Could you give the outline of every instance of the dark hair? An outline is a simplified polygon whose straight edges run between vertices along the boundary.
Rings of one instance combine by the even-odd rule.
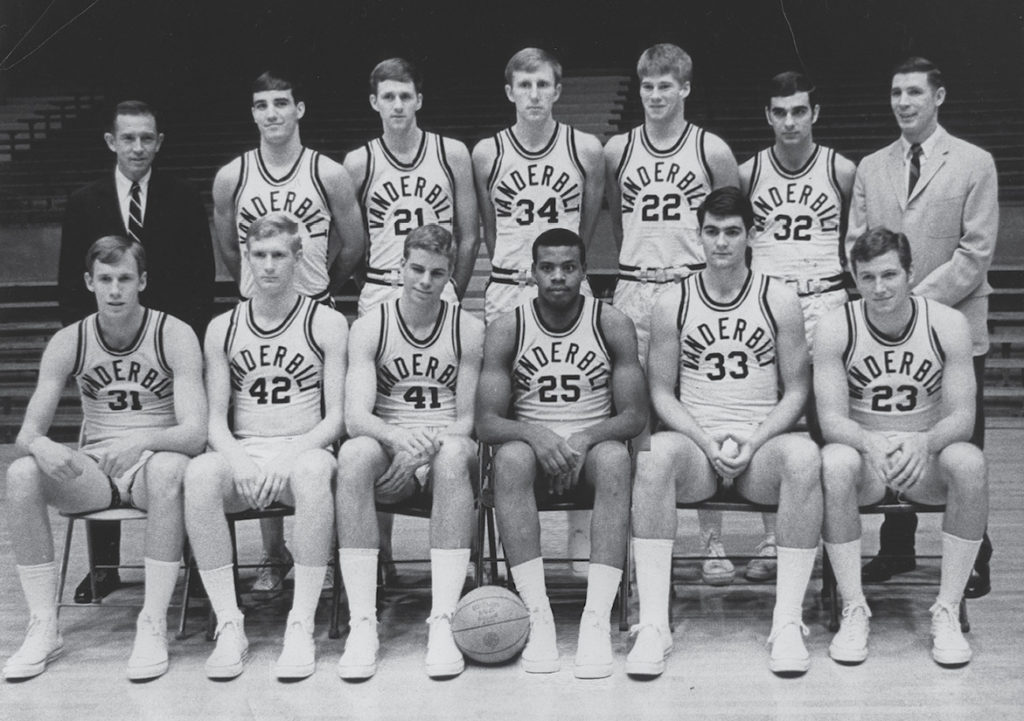
[[[809,102],[812,108],[816,103],[815,99],[816,89],[812,81],[804,74],[794,71],[785,71],[774,76],[767,85],[765,95],[766,107],[770,107],[772,98],[779,97],[788,97],[801,92],[808,92]]]
[[[542,247],[548,248],[553,247],[578,247],[581,265],[586,266],[586,248],[580,235],[571,230],[563,228],[554,228],[543,232],[536,238],[532,246],[532,259],[535,264],[538,258],[538,249]]]
[[[155,109],[144,101],[138,100],[127,100],[117,103],[109,118],[109,132],[116,135],[117,130],[116,125],[118,116],[148,116],[152,117],[157,128],[157,132],[159,132],[159,118]]]
[[[85,259],[87,273],[92,273],[94,263],[98,261],[110,265],[118,263],[126,253],[132,255],[136,261],[137,271],[140,277],[146,270],[146,253],[141,243],[123,236],[112,235],[99,238],[89,247]]]
[[[555,84],[561,83],[562,75],[562,65],[551,53],[539,48],[528,47],[520,50],[513,55],[508,62],[505,69],[505,80],[507,85],[512,85],[513,73],[517,71],[524,72],[533,72],[537,70],[543,65],[548,65],[552,68]]]
[[[411,251],[417,249],[444,256],[448,261],[450,269],[453,265],[455,256],[455,249],[451,232],[437,224],[426,224],[415,229],[406,236],[403,249],[403,258],[408,259]]]
[[[849,256],[852,269],[856,274],[856,267],[858,263],[866,262],[892,251],[897,253],[900,264],[906,272],[910,272],[912,260],[910,244],[907,236],[902,233],[892,231],[883,227],[877,227],[866,232],[857,238],[852,247]]]
[[[636,70],[639,78],[658,76],[666,74],[672,75],[681,85],[692,80],[692,60],[688,53],[678,46],[670,43],[660,43],[646,49],[639,58]]]
[[[251,84],[251,93],[254,94],[258,92],[283,90],[291,90],[293,99],[296,103],[303,101],[304,97],[300,84],[296,81],[289,78],[282,74],[268,70],[259,75]]]
[[[944,87],[944,79],[942,73],[936,65],[923,57],[913,56],[906,59],[894,67],[892,71],[892,75],[914,73],[919,72],[927,74],[927,81],[934,91]]]
[[[422,93],[422,78],[416,66],[403,58],[396,57],[381,61],[373,69],[369,77],[370,93],[376,95],[380,82],[387,80],[402,82],[410,82],[414,84],[416,93]]]
[[[753,209],[747,196],[734,186],[726,186],[712,191],[705,199],[697,210],[697,215],[700,226],[703,226],[706,215],[710,214],[721,217],[728,216],[740,216],[747,231],[753,227],[754,221]]]

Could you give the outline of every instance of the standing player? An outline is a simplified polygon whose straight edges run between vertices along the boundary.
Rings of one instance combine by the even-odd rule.
[[[613,304],[635,322],[641,366],[646,367],[651,312],[659,296],[676,285],[683,278],[705,266],[696,212],[708,193],[717,188],[738,185],[738,172],[734,155],[722,139],[690,123],[685,116],[685,101],[691,91],[692,59],[678,46],[666,43],[649,47],[640,57],[637,66],[645,124],[610,139],[604,150],[605,169],[610,181],[606,184],[614,237],[619,248],[619,274]],[[701,573],[705,583],[718,585],[732,582],[735,571],[721,544],[721,513],[699,510],[702,543],[707,557]]]
[[[252,116],[260,134],[260,145],[219,169],[213,184],[214,222],[218,244],[231,276],[238,282],[242,298],[252,297],[256,288],[248,263],[242,262],[242,251],[252,222],[272,212],[284,212],[299,225],[303,251],[294,275],[296,291],[333,306],[329,289],[349,276],[361,259],[365,245],[365,233],[351,178],[340,164],[301,144],[299,124],[307,109],[296,83],[266,71],[252,83]],[[253,591],[270,592],[279,590],[293,558],[285,546],[281,519],[265,519],[261,524],[265,552]]]
[[[787,432],[804,411],[809,381],[802,315],[795,294],[779,282],[747,269],[745,255],[754,220],[750,203],[737,187],[714,190],[698,211],[708,268],[687,278],[677,290],[660,298],[653,311],[649,371],[652,405],[667,430],[652,435],[650,452],[640,452],[633,499],[634,548],[641,624],[625,670],[632,675],[653,676],[661,674],[673,642],[667,621],[677,501],[694,502],[714,496],[719,484],[731,480],[740,496],[760,504],[778,504],[778,581],[771,634],[769,668],[779,674],[801,674],[809,668],[810,659],[803,642],[802,602],[812,569],[821,529],[820,455],[811,440]]]
[[[446,289],[445,300],[455,302],[464,295],[471,278],[479,245],[478,220],[470,157],[465,145],[459,141],[422,130],[418,127],[416,114],[423,102],[421,78],[416,68],[403,58],[391,58],[378,64],[370,74],[370,105],[381,116],[383,135],[346,155],[344,167],[359,186],[359,197],[369,232],[367,278],[359,299],[359,316],[364,315],[377,304],[400,296],[404,239],[411,230],[426,224],[438,224],[454,235],[457,251],[452,279],[455,287]]]
[[[578,234],[565,228],[542,232],[533,245],[533,273],[539,295],[491,323],[487,330],[479,397],[477,433],[481,441],[498,446],[494,458],[495,511],[515,584],[530,612],[530,636],[521,658],[525,672],[550,673],[560,668],[555,629],[545,585],[537,501],[553,493],[575,495],[580,484],[588,486],[593,498],[592,540],[586,604],[580,623],[574,674],[580,678],[604,678],[613,672],[609,616],[620,580],[626,551],[629,516],[630,458],[626,443],[643,429],[647,419],[643,373],[638,363],[632,322],[615,309],[579,292],[586,271],[584,243]]]
[[[812,359],[814,328],[818,320],[830,310],[844,304],[848,298],[843,283],[842,242],[856,167],[853,163],[831,149],[814,143],[812,131],[821,107],[814,102],[815,88],[807,76],[789,70],[773,77],[769,85],[765,115],[775,137],[774,145],[759,152],[740,167],[741,186],[753,204],[756,234],[750,244],[753,270],[783,280],[795,290],[802,306],[807,343]],[[764,514],[766,537],[757,548],[759,556],[747,565],[746,576],[753,580],[766,580],[775,576],[774,515]],[[807,406],[807,416],[813,438],[821,438],[812,400]]]
[[[210,404],[209,445],[212,450],[191,462],[185,475],[186,520],[199,571],[217,618],[217,646],[205,665],[208,678],[232,679],[242,672],[248,646],[236,597],[231,539],[225,514],[282,502],[295,507],[295,578],[293,606],[287,621],[283,650],[273,670],[278,679],[303,679],[315,671],[314,615],[330,555],[333,518],[330,492],[335,462],[330,447],[343,433],[342,403],[347,325],[343,316],[297,292],[293,282],[303,254],[299,224],[283,213],[275,212],[255,220],[247,232],[245,258],[255,285],[254,296],[211,322],[205,341],[206,383]]]
[[[932,658],[941,665],[961,665],[969,662],[972,653],[959,625],[959,604],[979,548],[988,513],[987,467],[981,450],[969,441],[974,421],[974,377],[971,358],[971,332],[963,314],[936,301],[910,295],[913,276],[910,243],[905,235],[877,227],[856,239],[849,257],[862,299],[828,315],[817,328],[815,387],[821,425],[828,444],[823,451],[823,482],[825,493],[824,540],[844,602],[841,627],[828,649],[833,660],[855,664],[867,659],[870,613],[861,588],[861,527],[858,507],[893,498],[947,506],[943,520],[941,578],[938,596],[931,609]]]
[[[600,140],[553,119],[552,110],[561,93],[562,64],[544,49],[524,48],[511,57],[505,69],[505,94],[516,107],[516,123],[476,146],[473,152],[474,175],[484,228],[484,237],[493,270],[485,294],[485,318],[488,323],[537,294],[530,268],[532,243],[539,234],[551,228],[565,228],[580,234],[589,245],[600,209],[604,178]]]
[[[441,299],[456,259],[451,234],[439,225],[429,224],[411,231],[404,240],[402,297],[379,305],[353,324],[347,389],[346,421],[350,439],[341,447],[336,501],[340,543],[339,562],[350,606],[350,634],[337,669],[343,679],[361,679],[374,675],[378,645],[376,612],[378,529],[374,502],[395,503],[420,493],[433,494],[430,526],[432,597],[426,668],[430,677],[448,677],[461,674],[465,662],[454,642],[450,623],[464,583],[473,530],[473,492],[471,476],[476,464],[476,445],[472,439],[474,400],[480,368],[483,324],[459,306]]]
[[[154,679],[167,671],[166,611],[178,576],[184,535],[181,483],[189,455],[199,452],[203,445],[206,406],[202,386],[202,362],[195,334],[184,322],[140,305],[139,295],[146,285],[145,253],[140,243],[116,236],[105,236],[91,245],[86,256],[85,283],[96,299],[97,312],[59,331],[48,343],[41,362],[38,383],[17,438],[17,447],[24,456],[12,462],[7,472],[7,509],[10,537],[30,614],[28,633],[22,646],[3,666],[4,677],[9,681],[37,676],[64,650],[56,615],[57,572],[47,507],[75,513],[111,508],[133,507],[148,510],[145,544],[145,597],[127,673],[131,680]],[[69,376],[78,383],[84,416],[81,447],[74,451],[45,437]]]

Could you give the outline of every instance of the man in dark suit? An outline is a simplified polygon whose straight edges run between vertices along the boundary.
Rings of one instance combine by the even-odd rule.
[[[96,311],[95,299],[82,282],[86,252],[95,239],[109,235],[127,235],[143,243],[149,260],[148,285],[141,298],[143,305],[169,313],[187,322],[201,339],[212,311],[215,269],[208,216],[198,193],[192,186],[151,167],[163,140],[153,108],[140,101],[127,101],[117,104],[104,140],[117,159],[114,172],[73,192],[69,198],[62,228],[58,278],[58,297],[62,324],[67,325]],[[112,524],[91,524],[96,529],[92,538],[96,564],[107,565],[119,562],[120,525]],[[116,569],[96,571],[96,590],[100,598],[116,588],[120,581]],[[94,600],[88,575],[76,589],[75,602],[86,603]]]
[[[891,106],[902,137],[865,158],[857,169],[847,237],[847,257],[854,241],[869,229],[884,227],[907,235],[912,249],[916,284],[911,292],[955,308],[967,317],[971,330],[974,369],[977,382],[976,419],[971,442],[981,448],[984,441],[983,389],[985,359],[989,345],[987,328],[988,296],[993,290],[986,280],[998,234],[998,193],[996,168],[992,156],[985,150],[947,133],[938,122],[939,109],[947,97],[942,74],[931,61],[913,56],[894,68],[890,93]],[[875,582],[887,580],[894,574],[914,569],[914,535],[917,524],[916,515],[888,515],[881,529],[879,555],[864,567],[864,579]],[[967,598],[981,597],[990,591],[989,568],[992,547],[987,532],[965,592]]]

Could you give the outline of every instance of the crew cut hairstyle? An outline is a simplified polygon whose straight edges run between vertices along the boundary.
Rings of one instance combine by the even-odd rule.
[[[552,68],[555,84],[560,84],[562,79],[562,65],[555,56],[541,48],[528,47],[520,50],[513,55],[508,62],[505,69],[505,78],[506,84],[512,86],[513,72],[533,72],[537,70],[543,65],[548,65]]]
[[[853,271],[856,272],[857,264],[872,260],[893,250],[897,253],[901,267],[909,273],[911,269],[912,259],[910,244],[907,236],[902,233],[892,231],[884,227],[877,227],[864,233],[855,240],[850,252],[850,261]]]
[[[374,67],[369,77],[370,93],[375,96],[380,82],[387,80],[413,83],[417,94],[422,93],[422,77],[414,64],[402,58],[396,57],[383,60]]]
[[[892,71],[892,75],[914,73],[918,72],[925,73],[927,77],[927,81],[933,90],[945,87],[943,74],[935,64],[925,58],[918,56],[913,56],[906,59],[894,67]]]
[[[537,261],[539,248],[562,247],[578,247],[581,266],[586,267],[586,248],[580,235],[571,230],[563,228],[555,228],[543,232],[536,238],[532,246],[532,258],[535,265]]]
[[[159,117],[156,111],[152,106],[145,102],[140,100],[125,100],[117,103],[109,117],[109,132],[116,135],[116,124],[118,116],[148,116],[152,117],[159,133]]]
[[[690,82],[692,78],[693,63],[689,54],[677,45],[666,43],[659,43],[645,50],[640,57],[637,64],[637,74],[640,79],[668,74],[672,75],[680,84]]]
[[[766,107],[770,108],[772,98],[779,97],[788,97],[801,92],[807,92],[812,110],[816,102],[816,89],[813,82],[805,75],[796,71],[785,71],[774,76],[767,85],[765,96]]]
[[[705,217],[709,214],[721,217],[728,216],[741,216],[745,229],[749,231],[754,225],[754,215],[752,206],[747,196],[734,186],[725,186],[711,192],[697,210],[699,225],[703,226]]]
[[[139,277],[146,271],[146,253],[141,243],[124,236],[112,235],[99,238],[89,247],[85,257],[85,269],[91,276],[94,264],[97,261],[105,264],[112,265],[121,261],[125,254],[130,254],[135,260]]]
[[[406,236],[403,249],[403,258],[407,260],[413,250],[422,250],[443,256],[447,259],[450,269],[454,261],[455,251],[452,234],[444,228],[437,224],[426,224],[415,229]]]

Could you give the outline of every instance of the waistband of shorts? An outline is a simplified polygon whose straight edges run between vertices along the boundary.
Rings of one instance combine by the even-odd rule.
[[[843,277],[842,273],[817,278],[797,277],[781,277],[780,279],[788,285],[792,286],[799,297],[805,297],[815,295],[819,295],[844,289]]]
[[[529,269],[509,269],[492,266],[490,278],[490,282],[509,285],[522,286],[535,285],[535,282]]]
[[[675,282],[707,267],[705,263],[690,264],[668,267],[653,267],[625,265],[620,263],[618,267],[618,278],[622,280],[644,283],[650,283],[661,284]]]
[[[383,269],[367,267],[366,272],[366,282],[378,285],[393,286],[397,287],[402,285],[402,273],[400,268]]]

